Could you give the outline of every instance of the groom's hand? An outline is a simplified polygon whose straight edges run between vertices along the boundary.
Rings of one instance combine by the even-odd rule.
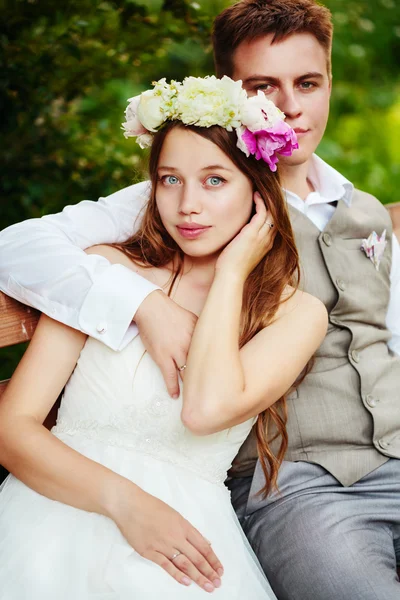
[[[176,399],[179,395],[179,367],[185,365],[193,333],[197,320],[196,315],[182,308],[160,290],[151,293],[142,303],[136,313],[134,320],[138,327],[143,344],[162,372],[169,394]]]

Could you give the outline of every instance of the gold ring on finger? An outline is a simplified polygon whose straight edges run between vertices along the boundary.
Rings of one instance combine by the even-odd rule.
[[[185,364],[180,367],[178,367],[178,371],[180,371],[180,372],[185,370],[187,367],[187,365]]]
[[[178,552],[174,553],[172,557],[171,556],[171,561],[172,561],[178,557],[178,556],[182,554],[179,550]]]

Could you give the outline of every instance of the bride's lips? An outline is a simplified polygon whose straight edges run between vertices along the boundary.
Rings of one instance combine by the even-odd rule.
[[[298,127],[299,128],[294,128],[294,132],[295,132],[297,137],[301,137],[306,134],[310,131],[309,129],[305,129]]]
[[[198,237],[203,233],[211,227],[205,226],[195,223],[187,223],[185,224],[177,225],[178,232],[185,238],[190,239],[194,239]]]

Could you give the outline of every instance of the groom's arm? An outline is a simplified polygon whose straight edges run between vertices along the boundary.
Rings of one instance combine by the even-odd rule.
[[[140,221],[140,213],[148,198],[150,184],[146,182],[126,188],[96,202],[84,201],[77,205],[66,207],[61,213],[27,221],[11,226],[0,233],[0,289],[17,300],[34,307],[55,319],[100,340],[113,349],[122,349],[137,332],[132,320],[139,306],[148,295],[158,288],[130,270],[120,265],[111,265],[104,257],[86,254],[83,249],[101,243],[122,242],[130,236]]]

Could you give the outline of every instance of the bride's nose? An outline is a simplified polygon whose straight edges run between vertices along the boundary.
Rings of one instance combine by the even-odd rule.
[[[194,213],[199,214],[201,211],[201,205],[200,194],[199,190],[196,190],[194,185],[184,184],[180,191],[180,195],[178,209],[179,213],[187,215]]]

